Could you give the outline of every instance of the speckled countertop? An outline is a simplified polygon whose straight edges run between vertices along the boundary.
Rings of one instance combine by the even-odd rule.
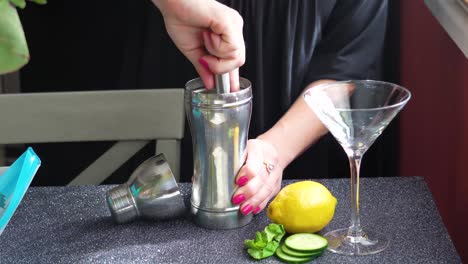
[[[112,221],[104,198],[105,192],[113,186],[82,186],[78,187],[34,187],[30,188],[6,229],[0,237],[0,263],[245,263],[279,263],[275,256],[258,262],[250,259],[243,247],[243,240],[254,237],[255,231],[262,229],[269,223],[264,211],[255,217],[250,224],[242,228],[231,230],[208,230],[198,227],[192,223],[189,216],[170,221],[162,222],[137,221],[126,225],[115,225]],[[391,244],[388,249],[375,255],[356,257],[343,256],[327,252],[313,263],[462,263],[444,226],[423,178],[417,177],[395,177],[393,178],[361,178],[361,211],[363,228],[370,227],[383,233],[389,238]],[[349,179],[324,179],[319,181],[328,187],[338,200],[335,217],[323,232],[348,226],[350,217],[349,202]],[[187,200],[190,194],[190,184],[181,184],[181,190]]]

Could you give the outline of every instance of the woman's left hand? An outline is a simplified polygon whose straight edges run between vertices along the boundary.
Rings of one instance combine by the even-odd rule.
[[[236,181],[239,187],[233,195],[232,200],[233,204],[240,204],[240,210],[242,214],[246,215],[250,213],[256,214],[265,208],[270,199],[278,193],[281,187],[283,168],[279,166],[277,151],[272,144],[264,140],[258,139],[254,139],[247,142],[246,153],[246,159],[245,163],[241,168],[237,176]]]

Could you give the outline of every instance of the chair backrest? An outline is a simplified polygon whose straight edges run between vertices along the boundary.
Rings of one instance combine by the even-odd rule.
[[[70,182],[70,185],[93,184],[99,184],[107,178],[127,160],[150,141],[157,140],[155,153],[164,153],[177,179],[179,175],[180,151],[180,142],[184,134],[184,89],[155,89],[153,90],[124,90],[71,92],[0,94],[0,121],[1,127],[0,144],[35,143],[96,141],[118,141],[116,144]]]

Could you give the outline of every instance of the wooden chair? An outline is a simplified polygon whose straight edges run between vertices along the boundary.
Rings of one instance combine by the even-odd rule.
[[[163,153],[168,161],[178,181],[179,178],[180,154],[180,142],[183,137],[185,116],[184,109],[184,89],[155,89],[153,90],[124,90],[102,91],[1,94],[0,95],[0,144],[37,143],[95,141],[119,141],[71,181],[68,185],[100,184],[125,162],[150,141],[156,140],[156,146],[155,153]]]

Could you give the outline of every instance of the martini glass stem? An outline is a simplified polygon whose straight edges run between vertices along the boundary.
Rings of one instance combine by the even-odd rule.
[[[348,155],[350,166],[351,182],[350,180],[351,186],[351,225],[348,230],[348,236],[350,239],[362,237],[362,230],[360,222],[359,194],[360,166],[362,158],[362,155],[357,155],[353,150],[351,154],[352,155]]]

